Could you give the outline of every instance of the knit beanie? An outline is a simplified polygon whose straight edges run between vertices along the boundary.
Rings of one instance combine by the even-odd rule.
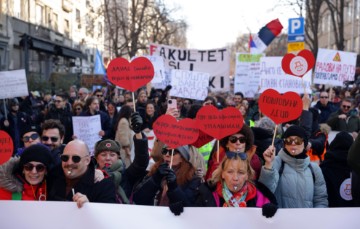
[[[20,128],[20,137],[21,137],[25,136],[23,135],[30,132],[35,132],[39,134],[40,134],[41,130],[40,130],[39,126],[35,125],[25,125],[24,127]]]
[[[286,130],[282,137],[283,139],[287,138],[291,136],[297,136],[303,139],[304,141],[304,147],[306,147],[308,143],[308,138],[307,138],[305,130],[301,127],[296,125],[292,125]]]
[[[21,155],[19,165],[19,169],[22,171],[24,165],[32,161],[37,162],[39,162],[43,164],[49,169],[49,168],[53,163],[53,159],[52,159],[50,150],[47,146],[40,144],[30,145],[29,147],[24,149],[23,153]]]
[[[190,158],[190,154],[189,153],[190,149],[189,146],[185,145],[183,146],[177,147],[175,150],[179,151],[180,155],[187,161],[189,162]],[[164,144],[163,149],[165,148],[169,148],[166,144],[165,146]]]
[[[101,152],[106,151],[111,151],[117,153],[120,157],[120,152],[121,144],[116,141],[109,139],[105,139],[107,140],[102,140],[98,141],[95,145],[95,154],[94,152],[95,159]]]

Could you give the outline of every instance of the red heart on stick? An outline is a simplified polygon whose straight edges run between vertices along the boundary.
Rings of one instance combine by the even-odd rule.
[[[170,147],[174,149],[181,146],[190,144],[194,142],[198,139],[199,130],[196,126],[195,120],[187,118],[177,121],[173,116],[169,115],[162,115],[154,122],[153,126],[153,130],[156,137]]]
[[[13,153],[14,148],[12,139],[8,133],[4,131],[0,130],[0,165],[9,160]]]
[[[291,53],[286,54],[282,59],[282,67],[283,71],[287,74],[293,75],[297,77],[302,77],[311,69],[312,69],[315,63],[315,59],[313,53],[309,50],[305,49],[301,51],[296,55],[295,55]]]
[[[243,118],[239,110],[233,107],[229,107],[222,110],[218,110],[215,106],[209,105],[207,106],[203,106],[198,112],[196,116],[196,120],[200,130],[209,135],[219,140],[224,137],[228,136],[237,132],[242,129],[243,123]]]
[[[197,140],[195,140],[197,141],[191,144],[191,145],[196,146],[194,147],[199,148],[206,144],[214,139],[214,138],[200,130],[199,131],[199,136]]]
[[[127,59],[119,57],[112,60],[109,64],[107,71],[107,76],[110,81],[115,85],[126,89],[133,92],[139,88],[145,85],[153,79],[154,75],[154,68],[150,60],[144,57],[135,58],[130,64]]]
[[[267,89],[260,95],[258,103],[259,103],[259,108],[261,112],[267,116],[273,121],[277,124],[283,123],[289,121],[295,120],[301,115],[303,107],[302,100],[298,94],[294,92],[287,92],[282,95],[275,90],[271,89]]]

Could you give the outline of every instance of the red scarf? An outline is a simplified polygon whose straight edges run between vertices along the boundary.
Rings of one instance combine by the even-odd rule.
[[[232,193],[233,195],[232,199],[233,198],[237,200],[240,200],[241,198],[246,192],[247,190],[247,195],[244,201],[240,203],[240,207],[247,207],[246,202],[256,197],[256,189],[255,185],[249,182],[246,182],[242,188],[237,192],[236,193]],[[218,182],[217,184],[216,191],[219,196],[220,197],[224,199],[222,192],[223,188],[223,186],[221,182]],[[234,207],[229,203],[225,202],[222,207]]]

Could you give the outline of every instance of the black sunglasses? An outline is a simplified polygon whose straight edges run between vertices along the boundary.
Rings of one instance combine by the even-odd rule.
[[[27,141],[28,143],[30,139],[35,140],[38,138],[39,138],[39,134],[35,133],[33,134],[29,135],[31,136],[26,136],[22,138],[23,142],[27,143]]]
[[[96,94],[97,97],[102,97],[104,95],[100,94]]]
[[[74,156],[71,156],[73,162],[75,163],[79,163],[83,157],[88,157],[86,156],[81,157],[77,155],[72,155]],[[64,155],[64,154],[60,156],[60,158],[63,162],[67,162],[70,158],[70,155]]]
[[[171,155],[172,151],[172,149],[168,149],[165,148],[161,150],[163,151],[161,152],[163,156],[164,154],[164,156],[168,154]],[[179,151],[178,150],[174,150],[174,154],[172,155],[175,155],[179,153]]]
[[[302,138],[298,137],[292,138],[289,137],[289,138],[284,139],[284,144],[287,145],[292,145],[294,143],[296,145],[300,145],[304,142]]]
[[[81,110],[83,109],[81,108],[76,108],[76,110],[80,111]]]
[[[228,159],[232,159],[236,157],[240,157],[241,160],[246,160],[247,158],[247,154],[243,152],[238,152],[228,151],[227,150],[226,155]]]
[[[321,96],[320,98],[325,99],[329,98],[326,96]]]
[[[242,136],[241,137],[231,136],[230,135],[229,140],[231,143],[236,143],[239,139],[240,143],[244,144],[242,143],[246,143],[246,138]]]
[[[42,138],[42,141],[48,141],[49,139],[53,142],[57,142],[59,138],[58,137],[54,137],[42,136],[41,140]]]
[[[342,105],[343,108],[346,109],[350,109],[351,106]]]
[[[42,164],[34,165],[30,163],[28,163],[23,166],[26,171],[32,171],[35,166],[36,171],[38,172],[42,172],[46,169],[45,165]]]

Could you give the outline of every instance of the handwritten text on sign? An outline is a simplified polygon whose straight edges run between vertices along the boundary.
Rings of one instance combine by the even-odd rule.
[[[171,82],[172,88],[170,91],[170,96],[174,96],[184,98],[188,98],[198,100],[204,100],[208,94],[209,73],[198,72],[181,70],[171,70]]]
[[[203,106],[198,112],[196,116],[196,120],[198,124],[200,130],[209,135],[219,140],[224,137],[228,136],[237,132],[240,131],[243,125],[243,118],[239,110],[233,107],[228,107],[222,110],[218,110],[215,106],[209,105],[207,106]]]
[[[21,70],[7,71],[0,72],[0,82],[1,80],[0,89],[0,99],[16,97],[24,96],[28,96],[29,95],[26,76],[25,71],[24,69]]]
[[[210,74],[209,87],[210,91],[229,91],[230,87],[230,82],[229,78],[230,72],[230,56],[229,51],[225,48],[207,50],[185,49],[170,46],[154,44],[150,44],[150,55],[159,55],[165,59],[165,68],[170,69],[178,69],[192,71],[205,72]]]
[[[176,148],[180,146],[191,144],[197,140],[200,131],[196,127],[195,121],[191,119],[187,118],[177,121],[173,116],[167,115],[162,115],[154,122],[153,126],[153,130],[157,138],[172,148]]]
[[[297,93],[292,92],[288,92],[282,95],[277,92],[277,91],[272,89],[268,89],[261,94],[259,100],[259,108],[261,112],[267,116],[277,124],[278,124],[297,119],[301,115],[302,109],[302,101],[300,97]]]
[[[335,50],[319,49],[317,56],[317,62],[316,60],[314,79],[314,83],[319,84],[328,84],[334,86],[343,86],[343,81],[353,81],[354,79],[356,67],[356,61],[357,55],[356,53],[346,52]]]
[[[13,147],[13,142],[11,136],[6,132],[2,130],[0,130],[0,165],[9,160],[13,153],[14,148]]]
[[[95,143],[101,139],[99,133],[101,129],[100,115],[95,115],[93,116],[80,116],[72,117],[74,135],[79,139],[85,142],[89,148],[89,149],[92,155],[94,151],[94,149]]]

